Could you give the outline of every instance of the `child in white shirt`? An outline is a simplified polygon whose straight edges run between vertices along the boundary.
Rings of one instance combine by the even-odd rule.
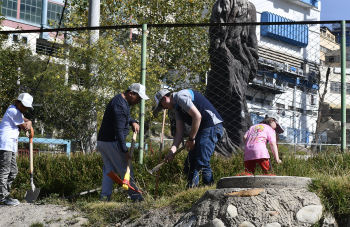
[[[29,137],[28,131],[32,126],[32,122],[25,118],[24,119],[23,113],[27,111],[29,108],[33,109],[32,104],[33,98],[30,94],[26,93],[21,93],[15,101],[15,103],[10,106],[5,113],[0,124],[0,204],[4,205],[8,205],[15,206],[19,204],[19,200],[9,197],[11,186],[16,177],[18,170],[16,160],[17,142],[20,129],[25,130]]]

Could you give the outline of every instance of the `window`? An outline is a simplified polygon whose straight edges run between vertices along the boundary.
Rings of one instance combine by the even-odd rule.
[[[340,62],[340,56],[329,56],[327,57],[326,58],[326,62]]]
[[[259,98],[255,98],[255,102],[258,103],[263,104],[264,103],[264,99]]]
[[[36,24],[40,24],[41,22],[42,4],[42,0],[35,0],[37,1],[31,0],[21,0],[20,9],[20,19],[23,20]]]
[[[341,93],[341,83],[339,82],[331,82],[331,92],[336,93]]]
[[[310,99],[311,97],[311,105],[316,105],[316,100],[315,95],[311,95]]]
[[[9,35],[7,34],[4,34],[0,35],[0,37],[1,41],[5,41],[9,39]]]
[[[14,43],[18,43],[19,42],[19,38],[17,34],[13,34],[13,41]]]
[[[296,111],[302,114],[304,113],[304,110],[301,108],[296,108]]]
[[[259,75],[257,75],[253,80],[254,83],[259,84],[263,84],[263,80],[264,80],[263,76]]]
[[[333,56],[329,57],[327,57],[327,59],[328,61],[326,62],[335,62],[335,57]]]
[[[304,91],[304,87],[300,86],[297,86],[297,90]]]
[[[18,18],[17,17],[17,0],[2,0],[3,3],[1,7],[1,13],[6,17]]]
[[[279,109],[285,109],[285,105],[284,104],[276,103],[276,107]]]
[[[281,80],[276,79],[276,84],[277,86],[281,86],[282,88],[283,81]]]
[[[253,97],[251,96],[246,95],[246,100],[248,101],[252,101],[253,99]]]
[[[254,98],[255,102],[266,106],[271,106],[271,101],[260,98],[255,98],[255,100]]]
[[[288,83],[288,87],[291,88],[295,89],[294,88],[294,84],[292,83]]]
[[[28,41],[28,38],[25,36],[23,36],[21,40],[22,40],[22,44],[27,45]]]
[[[349,94],[350,94],[350,83],[346,83],[346,93]]]
[[[326,53],[331,51],[331,50],[323,46],[320,46],[320,49],[321,51]]]
[[[87,70],[85,69],[70,67],[69,68],[69,72],[68,83],[71,84],[79,85],[80,86],[84,86],[85,84],[85,76],[89,74]]]
[[[36,53],[41,54],[47,55],[51,56],[56,54],[59,48],[63,48],[64,46],[65,45],[55,43],[55,44],[49,41],[42,39],[37,39],[36,42]]]
[[[263,104],[266,106],[271,106],[271,101],[267,100],[266,101],[265,99]]]
[[[269,86],[273,87],[274,86],[273,83],[273,78],[268,78],[267,76],[266,81],[267,82],[265,82],[267,86]]]
[[[59,22],[60,18],[61,13],[62,14],[63,7],[64,6],[60,5],[50,2],[48,2],[47,20],[47,24],[50,25],[50,22],[54,21]]]

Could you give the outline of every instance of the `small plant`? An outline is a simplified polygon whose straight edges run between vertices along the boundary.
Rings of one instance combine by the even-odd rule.
[[[29,225],[31,226],[28,227],[44,227],[44,224],[40,222],[36,222]]]

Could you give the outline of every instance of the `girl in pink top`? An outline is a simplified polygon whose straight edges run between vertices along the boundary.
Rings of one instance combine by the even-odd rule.
[[[251,126],[244,136],[245,150],[244,158],[245,168],[246,175],[255,174],[256,162],[260,165],[264,173],[268,174],[270,167],[270,157],[268,151],[266,147],[267,141],[269,141],[273,154],[277,163],[280,164],[283,162],[279,159],[277,144],[276,143],[276,128],[281,129],[276,119],[278,115],[274,114],[275,118],[271,117],[266,117],[263,121],[256,125]],[[277,132],[281,133],[280,131]]]

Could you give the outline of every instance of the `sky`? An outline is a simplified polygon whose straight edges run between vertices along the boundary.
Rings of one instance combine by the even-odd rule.
[[[321,0],[321,21],[338,20],[350,20],[350,0]]]

